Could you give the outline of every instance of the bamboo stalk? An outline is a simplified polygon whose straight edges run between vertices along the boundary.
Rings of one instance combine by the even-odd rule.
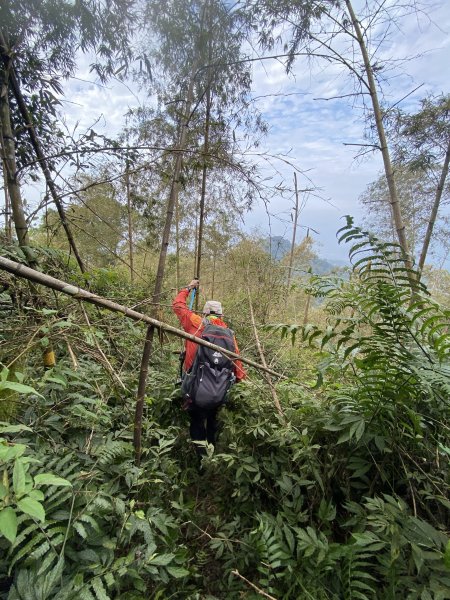
[[[232,359],[240,361],[259,370],[266,372],[275,377],[280,378],[286,378],[286,377],[261,364],[202,339],[170,325],[95,294],[83,289],[30,268],[24,265],[0,256],[0,269],[4,270],[14,275],[45,286],[75,298],[115,312],[118,312],[135,321],[146,323],[157,329],[161,329],[178,337],[191,341],[219,352]]]
[[[11,67],[10,60],[6,54],[6,49],[0,42],[1,59],[4,66],[3,78],[0,82],[0,135],[1,157],[6,175],[5,186],[8,189],[9,199],[14,226],[19,244],[25,255],[30,266],[36,266],[36,259],[33,252],[29,246],[29,242],[28,227],[25,215],[24,206],[17,173],[15,140],[11,123],[11,115],[9,103],[9,96],[8,92],[11,79]]]

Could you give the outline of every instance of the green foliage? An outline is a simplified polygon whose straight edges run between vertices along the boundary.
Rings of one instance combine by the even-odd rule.
[[[256,598],[255,590],[235,575],[236,571],[266,593],[281,600],[300,598],[319,600],[395,600],[444,600],[450,597],[449,490],[450,423],[448,402],[450,385],[448,313],[435,302],[419,282],[412,296],[410,281],[396,246],[383,244],[348,222],[340,237],[353,243],[349,254],[355,266],[349,279],[312,277],[309,292],[319,298],[328,322],[323,326],[278,325],[274,328],[293,340],[300,357],[287,363],[316,365],[317,378],[290,378],[276,386],[287,420],[283,422],[274,409],[271,395],[256,376],[233,388],[221,418],[223,426],[216,449],[203,459],[202,475],[197,474],[194,451],[187,437],[188,420],[172,388],[177,368],[170,344],[153,355],[147,390],[141,466],[134,465],[132,441],[134,393],[118,385],[107,364],[94,352],[96,339],[131,391],[135,381],[141,331],[124,320],[90,312],[91,326],[84,325],[77,307],[64,305],[64,317],[48,308],[26,311],[30,331],[47,326],[46,336],[58,345],[66,337],[71,340],[79,358],[76,371],[62,351],[57,366],[42,374],[30,350],[23,369],[1,380],[20,384],[17,423],[4,426],[2,447],[9,457],[6,468],[11,496],[0,515],[0,577],[4,590],[0,596],[8,599],[46,598],[166,598],[173,594],[187,600]],[[133,294],[117,277],[92,279],[116,294]],[[298,348],[299,343],[311,345],[311,349]]]
[[[45,512],[42,502],[45,496],[39,488],[43,485],[60,486],[71,486],[70,482],[62,478],[49,473],[40,473],[33,477],[29,471],[31,466],[39,460],[26,455],[28,449],[27,445],[19,443],[11,443],[6,439],[0,437],[0,467],[2,471],[2,482],[0,486],[0,535],[4,536],[13,545],[16,541],[18,530],[18,524],[30,518],[41,523],[45,522],[46,518]],[[0,434],[12,434],[32,430],[24,425],[10,425],[0,422]],[[22,389],[16,390],[24,393],[36,393],[32,388],[18,384]]]

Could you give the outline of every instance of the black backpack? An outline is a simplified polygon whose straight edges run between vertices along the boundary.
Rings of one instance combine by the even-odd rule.
[[[181,390],[185,397],[191,399],[193,406],[205,409],[217,408],[226,401],[226,394],[235,380],[233,361],[222,353],[203,346],[199,346],[192,366],[189,372],[185,373],[182,383]],[[230,329],[218,326],[207,321],[200,337],[205,340],[230,351],[235,352],[234,332]]]

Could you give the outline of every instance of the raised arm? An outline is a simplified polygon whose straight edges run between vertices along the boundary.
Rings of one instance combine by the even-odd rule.
[[[174,299],[172,305],[173,311],[177,316],[184,330],[188,331],[192,323],[191,317],[193,316],[197,317],[194,312],[189,309],[187,305],[187,299],[191,290],[195,288],[198,289],[199,280],[193,279],[189,285],[181,290]]]

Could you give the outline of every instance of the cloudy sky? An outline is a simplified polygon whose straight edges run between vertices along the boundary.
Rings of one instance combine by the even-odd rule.
[[[257,65],[255,69],[255,95],[266,95],[257,104],[271,128],[265,143],[272,153],[288,153],[295,158],[298,168],[308,171],[308,175],[319,189],[321,198],[310,195],[300,217],[301,223],[319,232],[315,237],[319,244],[319,253],[324,257],[346,258],[347,250],[336,243],[335,233],[343,223],[342,216],[351,213],[358,221],[362,217],[357,198],[382,169],[381,153],[372,153],[363,160],[354,160],[359,147],[343,145],[364,143],[364,122],[360,99],[324,100],[354,91],[353,85],[341,68],[335,65],[327,67],[319,61],[312,66],[299,58],[292,76],[287,77],[283,65],[276,61]],[[400,27],[392,31],[390,38],[378,51],[379,60],[402,59],[409,56],[414,57],[386,75],[387,79],[383,86],[385,105],[393,105],[408,96],[400,105],[406,110],[417,110],[419,99],[430,93],[449,93],[450,2],[444,1],[426,16],[418,17],[414,15],[402,20]],[[274,234],[283,235],[290,239],[292,225],[273,216],[271,220],[271,228]],[[290,221],[289,215],[294,199],[289,202],[280,201],[270,207],[272,213]],[[264,210],[258,209],[248,221],[257,224],[264,223]],[[282,173],[292,182],[292,171],[285,167]],[[303,178],[301,187],[308,187],[308,182]],[[410,92],[421,86],[414,94]],[[300,228],[299,235],[305,235]]]
[[[319,254],[326,258],[346,259],[347,251],[336,243],[335,232],[343,225],[342,215],[351,214],[360,222],[361,216],[358,198],[368,184],[376,178],[382,167],[380,155],[374,154],[363,160],[354,160],[358,148],[349,144],[364,143],[364,121],[360,99],[329,99],[353,91],[351,80],[339,67],[318,62],[311,64],[299,58],[289,76],[280,60],[266,60],[254,63],[254,101],[269,126],[269,133],[258,150],[273,156],[281,154],[307,175],[299,177],[299,188],[317,187],[317,192],[301,195],[305,205],[299,218],[298,239],[305,235],[307,226],[313,229]],[[384,101],[390,106],[407,97],[400,106],[411,111],[418,107],[418,100],[428,94],[448,93],[450,24],[450,1],[429,2],[430,10],[427,16],[412,15],[404,19],[392,30],[389,38],[377,51],[379,60],[395,59],[395,69],[386,73],[387,79],[383,85]],[[98,119],[95,130],[111,135],[117,133],[124,121],[124,114],[142,101],[134,87],[117,82],[100,85],[89,72],[88,62],[85,58],[80,65],[79,77],[68,83],[63,105],[67,124],[70,129],[77,124],[81,131]],[[294,202],[293,193],[284,198],[274,198],[269,207],[257,206],[245,217],[245,227],[250,230],[256,227],[263,234],[281,235],[290,240],[292,235],[291,212]],[[273,159],[276,175],[265,165],[265,175],[283,179],[284,184],[293,187],[293,167],[281,160]],[[380,25],[374,34],[384,33],[385,25]],[[414,57],[403,65],[399,60],[407,57]]]

